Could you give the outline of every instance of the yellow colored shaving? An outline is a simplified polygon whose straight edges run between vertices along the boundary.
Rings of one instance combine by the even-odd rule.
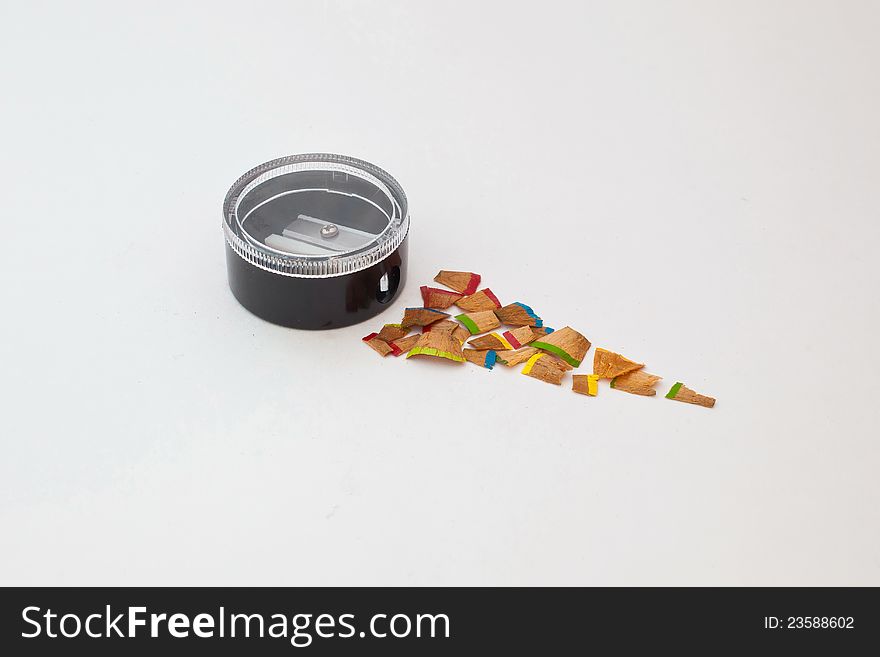
[[[522,371],[522,374],[528,375],[532,369],[534,365],[539,359],[546,354],[540,353],[536,353],[528,360],[525,366]]]

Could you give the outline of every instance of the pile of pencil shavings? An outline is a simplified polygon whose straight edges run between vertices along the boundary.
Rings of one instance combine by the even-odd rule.
[[[557,330],[544,326],[542,318],[529,306],[519,301],[503,305],[489,288],[479,289],[481,276],[474,273],[443,270],[433,279],[447,289],[421,286],[423,307],[406,308],[401,323],[384,325],[379,332],[366,335],[362,340],[380,355],[435,358],[457,363],[469,362],[491,370],[498,363],[510,367],[524,364],[521,374],[552,384],[561,385],[567,372],[579,369],[592,343],[575,329],[567,326]],[[642,371],[645,366],[610,350],[595,348],[592,374],[572,374],[572,391],[597,397],[600,379],[610,380],[610,388],[642,396],[656,396],[655,387],[662,377]],[[710,408],[716,403],[714,398],[699,394],[677,381],[666,394],[666,398]],[[453,316],[445,311],[454,305],[465,312]]]

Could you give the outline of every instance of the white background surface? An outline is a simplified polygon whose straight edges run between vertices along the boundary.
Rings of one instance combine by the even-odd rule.
[[[389,2],[163,3],[2,3],[0,130],[3,193],[0,580],[3,584],[616,584],[880,584],[880,484],[878,480],[878,212],[880,169],[880,10],[871,2],[760,2],[632,3]],[[374,161],[401,180],[413,215],[408,288],[390,311],[368,324],[327,332],[299,332],[270,325],[243,311],[226,288],[220,205],[228,186],[246,169],[276,156],[308,151],[342,152]],[[573,325],[597,345],[623,352],[665,377],[659,397],[646,399],[603,388],[595,400],[511,372],[379,358],[358,339],[419,301],[418,289],[441,268],[477,270],[504,303],[521,299],[553,326]],[[662,395],[675,380],[719,398],[715,410],[668,402]]]

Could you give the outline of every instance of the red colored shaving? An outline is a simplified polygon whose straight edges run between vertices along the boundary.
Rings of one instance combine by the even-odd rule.
[[[421,286],[420,290],[423,301],[423,305],[426,307],[430,307],[430,298],[432,293],[449,297],[461,298],[461,294],[447,290],[438,288],[434,288],[427,286]]]
[[[466,296],[474,294],[477,290],[481,280],[481,276],[478,274],[474,274],[472,273],[470,281],[466,289],[461,293]],[[495,301],[497,302],[497,298]]]
[[[483,291],[488,298],[494,303],[495,303],[496,307],[501,308],[502,306],[497,298],[494,294],[489,288],[485,288]]]
[[[502,335],[511,345],[514,349],[518,349],[523,346],[515,337],[510,331],[505,331]]]

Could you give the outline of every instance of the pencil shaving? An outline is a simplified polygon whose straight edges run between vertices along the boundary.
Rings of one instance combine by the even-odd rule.
[[[465,362],[462,352],[461,344],[452,336],[450,332],[440,331],[431,331],[420,334],[416,343],[408,352],[406,358],[411,358],[417,356],[430,357],[448,360],[455,362]]]
[[[402,354],[407,353],[415,346],[421,334],[413,334],[413,335],[393,341],[390,345],[392,348],[393,355],[398,356]],[[395,354],[393,350],[395,348],[398,350]]]
[[[636,370],[619,376],[612,379],[610,384],[613,389],[620,390],[632,394],[644,396],[652,396],[656,395],[656,389],[653,387],[663,378],[640,370]]]
[[[404,316],[400,324],[404,327],[421,326],[429,325],[449,317],[449,313],[445,313],[432,309],[420,307],[416,308],[406,308],[404,312]]]
[[[684,386],[682,382],[676,382],[666,395],[666,398],[678,401],[710,408],[714,407],[716,401],[715,398],[709,397],[698,393]]]
[[[492,349],[498,351],[511,350],[515,349],[510,342],[500,335],[494,332],[489,334],[472,339],[468,342],[468,346],[477,349]]]
[[[464,295],[470,295],[476,292],[481,280],[481,276],[476,273],[442,270],[435,276],[434,281],[446,286]]]
[[[377,333],[372,333],[362,339],[368,346],[383,357],[395,351],[393,347],[383,340],[379,338]]]
[[[471,295],[460,298],[455,304],[460,308],[468,312],[473,312],[489,310],[494,310],[501,307],[501,305],[497,298],[488,287]]]
[[[401,325],[403,324],[385,324],[378,334],[379,339],[389,342],[394,341],[405,336],[409,333],[409,328]]]
[[[495,351],[490,349],[488,350],[464,349],[462,353],[467,361],[491,370],[496,363],[497,355]]]
[[[502,335],[508,342],[511,346],[512,349],[518,349],[527,344],[535,340],[536,336],[530,326],[523,326],[512,330],[505,331]]]
[[[586,375],[572,375],[573,383],[572,390],[577,393],[590,396],[597,396],[598,392],[598,375],[592,374]]]
[[[459,323],[451,319],[441,319],[441,320],[431,324],[422,327],[422,332],[438,331],[441,332],[451,333],[461,326]]]
[[[434,309],[446,309],[452,306],[462,298],[461,294],[447,290],[425,286],[420,287],[424,307]]]
[[[644,364],[632,361],[617,353],[600,348],[596,348],[594,355],[593,372],[601,378],[611,379],[642,368]]]
[[[539,353],[537,349],[530,347],[525,347],[517,350],[497,352],[497,361],[509,367],[513,367],[529,360],[534,355]]]
[[[530,357],[522,371],[522,374],[556,385],[560,385],[565,373],[572,368],[566,363],[552,355],[545,353],[539,352]]]
[[[471,313],[466,313],[456,316],[455,319],[462,323],[472,335],[476,335],[490,331],[500,326],[500,322],[493,311],[488,310]]]
[[[514,302],[494,311],[500,321],[505,324],[511,326],[530,326],[541,327],[543,323],[542,319],[528,306],[520,302]]]
[[[570,327],[567,326],[532,342],[533,347],[547,351],[560,358],[573,367],[578,368],[591,345],[590,341],[581,334]]]

